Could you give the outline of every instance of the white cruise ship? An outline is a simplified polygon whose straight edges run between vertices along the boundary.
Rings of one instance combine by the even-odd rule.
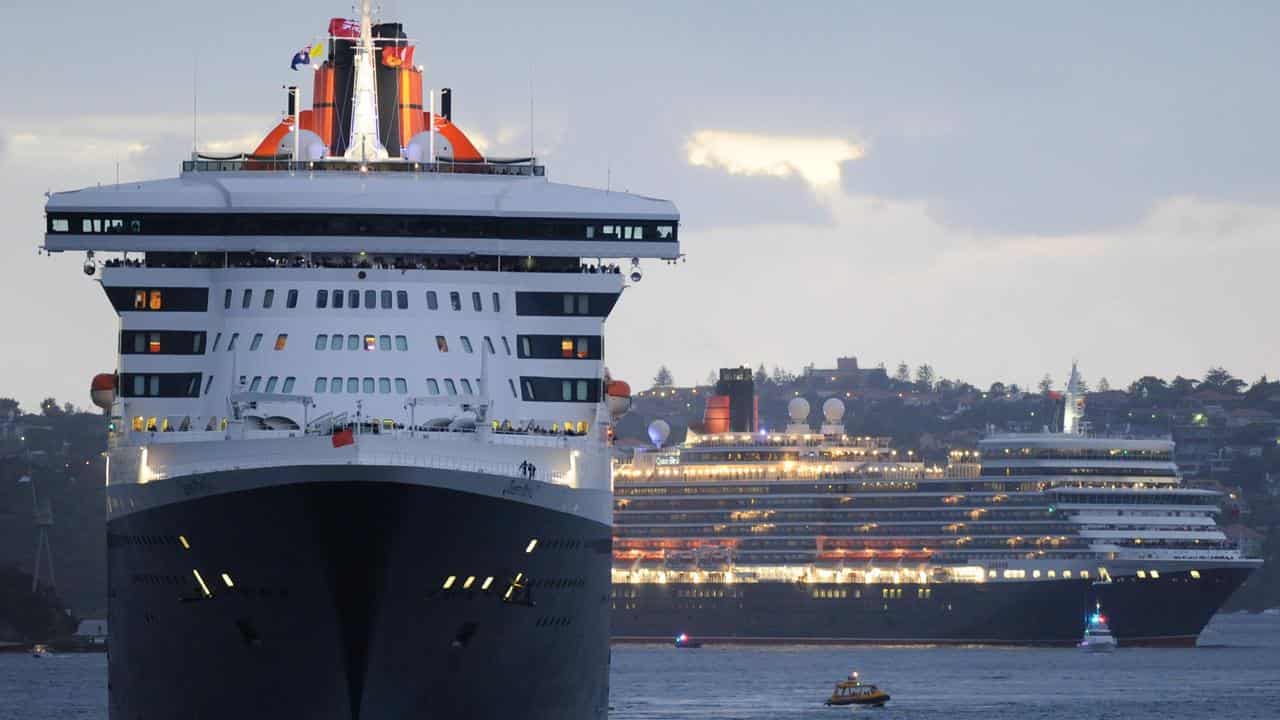
[[[641,259],[679,257],[677,209],[665,200],[552,183],[537,160],[483,158],[451,119],[453,101],[445,92],[439,115],[423,107],[422,70],[412,64],[413,43],[397,23],[375,23],[367,0],[358,20],[334,20],[316,57],[313,104],[304,111],[290,91],[290,112],[253,153],[228,159],[194,155],[178,177],[53,193],[46,206],[48,252],[80,252],[120,318],[117,369],[94,379],[94,397],[113,417],[107,478],[110,623],[110,718],[213,717],[378,720],[437,717],[605,718],[608,704],[611,491],[609,441],[613,416],[629,401],[626,385],[606,377],[603,326],[623,290],[638,281]]]

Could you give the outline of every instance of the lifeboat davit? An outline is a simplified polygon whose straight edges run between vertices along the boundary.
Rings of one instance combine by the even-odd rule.
[[[609,410],[613,418],[619,418],[630,410],[632,403],[631,391],[628,383],[618,380],[611,380],[606,383],[606,399]]]
[[[95,375],[91,382],[91,399],[94,405],[106,411],[110,410],[116,397],[116,375],[111,372]]]

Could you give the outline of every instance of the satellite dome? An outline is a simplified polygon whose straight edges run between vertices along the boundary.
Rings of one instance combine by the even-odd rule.
[[[822,406],[823,414],[827,422],[831,424],[836,424],[841,421],[845,413],[845,406],[842,400],[833,397],[826,400]]]
[[[804,397],[795,397],[788,403],[788,413],[790,418],[793,423],[802,423],[807,420],[810,410],[809,402]]]
[[[670,431],[670,426],[666,421],[659,419],[650,423],[647,430],[648,436],[655,447],[662,447],[669,435]]]

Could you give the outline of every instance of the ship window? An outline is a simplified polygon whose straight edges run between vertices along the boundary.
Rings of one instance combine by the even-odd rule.
[[[441,335],[437,335],[436,339],[438,351],[443,352],[448,352],[448,348],[447,339]]]
[[[521,351],[521,357],[532,357],[532,352],[530,338],[527,336],[520,336],[518,339]]]
[[[407,382],[405,378],[395,378],[395,392],[402,395],[408,393]]]
[[[1068,569],[1069,570],[1064,570],[1062,574],[1064,578],[1068,579],[1072,577],[1073,573],[1073,571]]]
[[[332,307],[335,309],[342,309],[344,305],[344,296],[343,291],[339,289],[335,289],[333,292],[333,302]]]
[[[343,379],[339,377],[334,377],[330,379],[330,393],[335,394],[343,393]]]
[[[485,351],[490,355],[496,354],[495,351],[494,346],[489,336],[484,336],[483,339]]]
[[[561,341],[561,356],[564,358],[574,358],[574,342],[572,338],[563,338]]]
[[[348,292],[347,303],[349,308],[354,309],[358,308],[360,303],[360,292],[357,290],[349,290]]]
[[[579,337],[576,341],[576,349],[575,354],[578,359],[584,359],[588,357],[590,353],[589,346],[589,339],[585,337]]]
[[[395,335],[395,345],[397,351],[407,351],[407,337],[402,335]]]
[[[215,376],[211,375],[207,378],[204,390],[204,396],[209,394],[214,377]]]
[[[655,228],[659,239],[662,240],[670,240],[674,232],[674,226],[666,225],[660,225]]]
[[[69,220],[62,218],[57,219],[52,219],[50,225],[51,231],[57,233],[64,233],[69,232]]]
[[[402,291],[396,291],[396,303],[398,309],[408,309],[408,295],[407,291],[400,290]]]
[[[292,392],[295,384],[296,378],[291,376],[285,378],[281,390],[282,394],[288,394]]]
[[[392,292],[388,290],[382,290],[380,293],[380,304],[382,309],[391,309]]]
[[[467,336],[460,336],[460,338],[463,348],[466,353],[473,353],[473,348],[471,342]]]
[[[446,391],[448,395],[453,396],[457,396],[457,389],[455,384],[452,379],[445,379],[444,382]]]
[[[317,394],[325,394],[327,387],[327,379],[324,377],[317,377],[314,383],[313,391]]]
[[[239,333],[232,333],[230,337],[229,342],[227,347],[227,351],[230,352],[235,350],[237,341],[238,339]]]
[[[508,378],[509,387],[513,397],[514,398],[518,397],[518,394],[516,390],[515,384],[513,379]]]
[[[440,394],[439,383],[434,379],[427,379],[426,381],[429,395],[435,396]]]
[[[461,311],[461,306],[460,293],[455,291],[450,291],[450,302],[451,308],[455,311]]]
[[[365,335],[364,338],[364,351],[372,351],[376,349],[376,340],[375,336],[371,335]]]
[[[252,289],[244,289],[242,297],[242,309],[247,309],[250,307],[252,300]]]
[[[473,394],[472,386],[468,379],[460,379],[461,387],[462,385],[463,394],[469,395]]]
[[[366,290],[364,294],[364,304],[366,309],[376,309],[378,305],[377,298],[378,293],[374,290]]]
[[[477,291],[472,292],[473,307],[475,311],[480,312],[483,310],[482,306],[481,293]]]
[[[149,294],[149,302],[148,309],[153,310],[162,310],[162,291],[158,290],[151,290]]]
[[[279,334],[276,339],[274,347],[274,350],[279,351],[285,349],[288,335],[286,334]]]
[[[229,288],[224,291],[224,309],[229,309],[231,305],[233,291]]]
[[[320,334],[316,336],[315,343],[315,350],[325,350],[328,344],[328,334]]]
[[[290,309],[296,308],[298,297],[298,291],[295,289],[290,289],[287,294],[286,307]]]
[[[263,337],[263,333],[255,333],[251,341],[251,344],[249,350],[251,351],[255,351],[259,349]]]
[[[524,399],[529,401],[536,400],[534,384],[530,381],[526,380],[523,381],[525,398]]]
[[[221,337],[221,332],[216,333],[214,342],[211,349],[211,352],[216,352],[219,348]]]
[[[494,312],[501,312],[500,293],[496,292],[492,292],[492,304]]]
[[[563,315],[570,315],[574,314],[574,298],[572,294],[563,294]]]
[[[573,401],[572,389],[573,383],[567,379],[561,382],[562,388],[562,400],[567,401]]]
[[[379,350],[384,351],[390,351],[392,348],[390,335],[380,335],[378,341]]]
[[[391,382],[390,378],[384,377],[378,378],[378,392],[381,394],[389,394],[391,391]]]
[[[589,392],[589,383],[585,380],[578,380],[576,384],[576,399],[579,401],[587,401]]]
[[[435,291],[427,291],[426,294],[427,305],[429,310],[438,310],[438,303],[437,296]]]
[[[340,334],[336,334],[329,336],[329,350],[332,351],[341,350],[343,346],[343,336]]]
[[[356,394],[360,392],[360,379],[356,377],[348,377],[346,381],[346,392],[349,394]]]
[[[363,377],[362,390],[364,394],[373,394],[375,391],[375,380],[371,377]]]
[[[504,350],[507,356],[511,356],[511,350],[510,345],[506,336],[505,335],[500,337],[504,346]]]
[[[264,392],[269,394],[274,393],[277,385],[278,380],[278,376],[270,376],[267,381],[264,390]]]
[[[1193,569],[1189,571],[1190,578],[1194,579],[1200,579],[1202,574],[1197,570]]]
[[[326,308],[328,299],[328,291],[323,289],[317,290],[316,297],[316,308]]]
[[[361,345],[361,339],[359,335],[352,334],[347,336],[346,347],[348,351],[355,351],[360,349]],[[338,336],[340,340],[342,336]]]
[[[274,299],[274,289],[265,289],[263,297],[263,308],[268,309],[272,307]]]
[[[254,376],[251,381],[248,391],[251,392],[257,392],[260,386],[262,378],[261,376]]]

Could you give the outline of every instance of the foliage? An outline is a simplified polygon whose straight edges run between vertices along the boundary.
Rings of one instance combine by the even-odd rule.
[[[668,367],[662,364],[653,378],[653,387],[668,387],[674,385],[674,378]]]

